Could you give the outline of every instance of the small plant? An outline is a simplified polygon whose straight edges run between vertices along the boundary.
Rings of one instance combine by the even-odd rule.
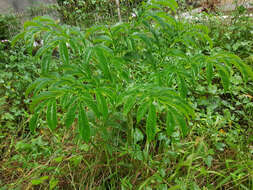
[[[196,115],[188,98],[200,81],[207,80],[208,85],[212,85],[213,78],[219,76],[222,86],[226,92],[230,90],[230,79],[233,67],[237,68],[244,77],[245,81],[253,78],[253,71],[238,56],[227,52],[212,50],[213,43],[208,34],[207,28],[201,25],[193,25],[178,21],[164,11],[164,6],[170,7],[172,12],[176,11],[177,7],[176,1],[151,1],[153,2],[144,4],[137,20],[132,23],[119,23],[113,26],[94,26],[82,32],[78,27],[60,26],[53,20],[47,17],[38,17],[24,24],[24,31],[13,40],[13,44],[19,39],[24,38],[29,46],[38,37],[42,39],[44,44],[36,54],[36,58],[41,64],[41,77],[31,84],[26,93],[27,97],[32,93],[32,102],[30,106],[33,116],[30,121],[30,130],[35,133],[37,120],[45,114],[48,125],[51,131],[55,131],[58,126],[57,112],[66,113],[62,121],[68,129],[77,119],[79,134],[83,140],[88,141],[94,136],[101,133],[105,133],[108,127],[119,122],[115,117],[118,113],[122,113],[127,122],[127,130],[123,128],[131,142],[133,129],[138,127],[143,130],[144,124],[147,142],[155,141],[157,132],[166,130],[168,137],[179,128],[185,137],[189,131],[187,122]],[[53,50],[59,50],[59,56],[53,56]],[[91,119],[90,115],[94,115],[95,119]]]

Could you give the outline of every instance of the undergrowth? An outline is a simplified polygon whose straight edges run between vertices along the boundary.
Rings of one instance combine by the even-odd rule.
[[[38,17],[24,24],[24,30],[12,40],[12,45],[23,39],[20,50],[8,45],[1,48],[8,58],[1,60],[4,76],[1,80],[3,99],[1,103],[1,134],[0,181],[1,189],[171,189],[249,189],[253,188],[252,135],[253,113],[252,68],[247,60],[251,55],[251,50],[227,49],[225,44],[232,42],[224,40],[224,44],[214,34],[219,32],[218,24],[208,28],[203,25],[176,20],[171,14],[176,11],[178,4],[174,1],[154,1],[143,5],[138,12],[138,16],[128,23],[118,23],[114,25],[96,25],[83,31],[76,27],[60,24],[48,17]],[[43,44],[35,51],[33,45],[35,40],[43,40]],[[233,27],[227,28],[227,34],[233,39]],[[164,9],[164,4],[171,9]],[[19,94],[21,103],[17,102]],[[237,27],[244,32],[245,28]],[[236,38],[237,44],[241,38]],[[17,86],[21,86],[19,92]]]

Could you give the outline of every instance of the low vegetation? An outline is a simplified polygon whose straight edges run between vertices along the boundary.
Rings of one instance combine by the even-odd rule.
[[[24,23],[24,28],[10,41],[0,41],[0,92],[1,96],[0,107],[0,149],[2,153],[0,157],[0,189],[153,189],[253,189],[253,129],[253,99],[252,18],[246,15],[246,10],[241,7],[233,13],[231,21],[224,23],[216,16],[204,13],[197,22],[177,19],[174,16],[179,6],[175,0],[165,1],[154,1],[136,4],[134,16],[127,22],[105,24],[101,22],[84,29],[76,26],[81,25],[82,20],[77,21],[75,15],[71,18],[68,11],[67,25],[47,16],[37,17]]]

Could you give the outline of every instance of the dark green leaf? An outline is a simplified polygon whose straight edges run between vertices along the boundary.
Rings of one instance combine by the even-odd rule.
[[[60,55],[64,63],[65,64],[69,64],[69,55],[67,46],[65,41],[61,41],[59,44],[59,49]]]
[[[155,4],[156,4],[168,7],[172,9],[172,11],[176,12],[177,7],[178,9],[178,5],[176,1],[177,0],[152,0],[151,2]]]
[[[102,70],[105,77],[110,79],[111,81],[112,79],[111,74],[110,74],[108,65],[109,65],[107,60],[103,51],[104,51],[104,49],[100,47],[96,47],[95,49],[98,60],[98,64],[100,69]]]
[[[105,97],[99,92],[97,92],[96,95],[98,107],[99,110],[102,114],[105,121],[108,117],[108,109]]]
[[[11,44],[13,47],[16,43],[16,42],[23,38],[24,38],[25,32],[22,32],[18,34],[12,39]]]
[[[221,78],[223,87],[226,92],[229,88],[230,80],[230,74],[228,70],[225,66],[222,66],[221,64],[217,64],[215,65],[218,71],[219,75]]]
[[[43,92],[33,98],[32,101],[31,105],[30,106],[31,111],[33,111],[34,107],[36,107],[37,104],[47,99],[54,98],[55,98],[63,93],[64,92],[60,93],[62,92]]]
[[[49,65],[51,61],[51,56],[52,58],[51,53],[50,51],[50,54],[47,54],[43,55],[41,62],[41,66],[42,74],[47,74],[49,71]]]
[[[213,76],[213,63],[212,62],[208,62],[207,65],[206,71],[208,84],[212,84],[211,83]]]
[[[150,102],[143,102],[139,107],[137,111],[137,122],[138,124],[145,115],[148,109],[149,103]]]
[[[77,103],[75,103],[71,105],[68,110],[66,115],[65,124],[67,128],[71,128],[70,127],[74,121],[76,116]]]
[[[90,64],[90,60],[92,55],[93,49],[93,47],[90,47],[86,48],[84,55],[85,57],[85,59],[84,63],[86,64]]]
[[[181,129],[181,130],[184,138],[186,136],[189,130],[187,126],[186,120],[185,120],[184,116],[179,113],[175,111],[173,111],[173,114]]]
[[[187,89],[186,82],[183,78],[182,76],[178,75],[178,80],[180,95],[184,98],[186,98],[187,94],[188,89],[187,91]]]
[[[171,112],[169,110],[167,113],[166,123],[166,127],[167,135],[170,137],[174,131],[175,127],[175,121],[173,116]]]
[[[86,142],[88,142],[90,139],[91,134],[90,129],[89,123],[87,117],[86,112],[85,114],[85,110],[81,102],[79,105],[78,119],[79,131],[79,132],[82,139]]]
[[[156,131],[156,110],[155,106],[151,102],[149,109],[147,120],[146,127],[146,133],[148,142],[150,142],[155,139]]]
[[[127,99],[124,105],[124,110],[123,111],[124,115],[127,115],[130,111],[134,105],[136,101],[136,96],[132,95],[130,95]]]
[[[32,133],[34,133],[36,128],[38,117],[39,114],[38,113],[34,113],[32,117],[29,122],[29,128]]]

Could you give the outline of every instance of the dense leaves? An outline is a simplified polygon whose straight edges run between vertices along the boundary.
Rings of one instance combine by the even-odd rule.
[[[32,84],[28,93],[33,89],[35,94],[31,106],[33,110],[42,102],[48,101],[46,118],[49,126],[52,130],[56,128],[56,102],[61,99],[59,106],[64,110],[68,109],[65,124],[68,129],[75,119],[76,104],[80,104],[87,107],[86,111],[79,106],[78,119],[80,134],[84,140],[88,140],[90,135],[86,113],[91,110],[104,125],[117,112],[123,112],[126,118],[131,110],[137,113],[136,119],[138,124],[145,117],[147,110],[146,127],[146,133],[148,141],[154,140],[158,128],[157,118],[161,118],[163,113],[167,111],[167,134],[170,136],[178,124],[182,132],[182,136],[186,136],[189,130],[187,122],[195,115],[188,98],[198,82],[206,75],[206,79],[211,86],[214,73],[218,73],[225,91],[229,91],[231,73],[234,65],[241,72],[246,81],[253,78],[252,71],[240,58],[230,53],[219,51],[211,51],[213,43],[208,34],[208,30],[203,26],[190,24],[178,21],[163,11],[163,6],[169,6],[173,12],[177,7],[176,1],[154,1],[144,4],[140,17],[133,24],[121,23],[111,26],[94,26],[84,31],[77,28],[64,25],[60,26],[52,19],[45,17],[39,17],[25,23],[24,32],[17,36],[13,42],[24,36],[30,45],[38,35],[44,40],[44,44],[38,51],[35,57],[42,62],[42,77]],[[59,50],[59,56],[53,57],[53,49]],[[53,68],[55,63],[59,69]],[[202,53],[204,49],[207,53]]]
[[[209,17],[192,24],[188,21],[179,21],[168,13],[175,11],[176,3],[171,1],[150,1],[135,12],[136,16],[127,23],[118,23],[114,25],[95,25],[84,30],[68,26],[61,26],[58,22],[46,17],[40,17],[25,23],[25,30],[12,41],[20,43],[11,48],[8,41],[0,42],[0,172],[0,185],[2,189],[144,189],[252,189],[252,176],[253,166],[252,159],[253,93],[252,68],[244,63],[240,58],[226,51],[232,51],[249,63],[253,63],[250,56],[251,48],[250,27],[252,23],[242,15],[231,20],[236,24],[223,25],[224,20],[208,28],[200,24],[213,19],[222,20],[218,17]],[[69,13],[79,17],[78,10]],[[121,1],[121,5],[127,2],[138,2],[129,0]],[[170,11],[167,6],[172,6]]]

